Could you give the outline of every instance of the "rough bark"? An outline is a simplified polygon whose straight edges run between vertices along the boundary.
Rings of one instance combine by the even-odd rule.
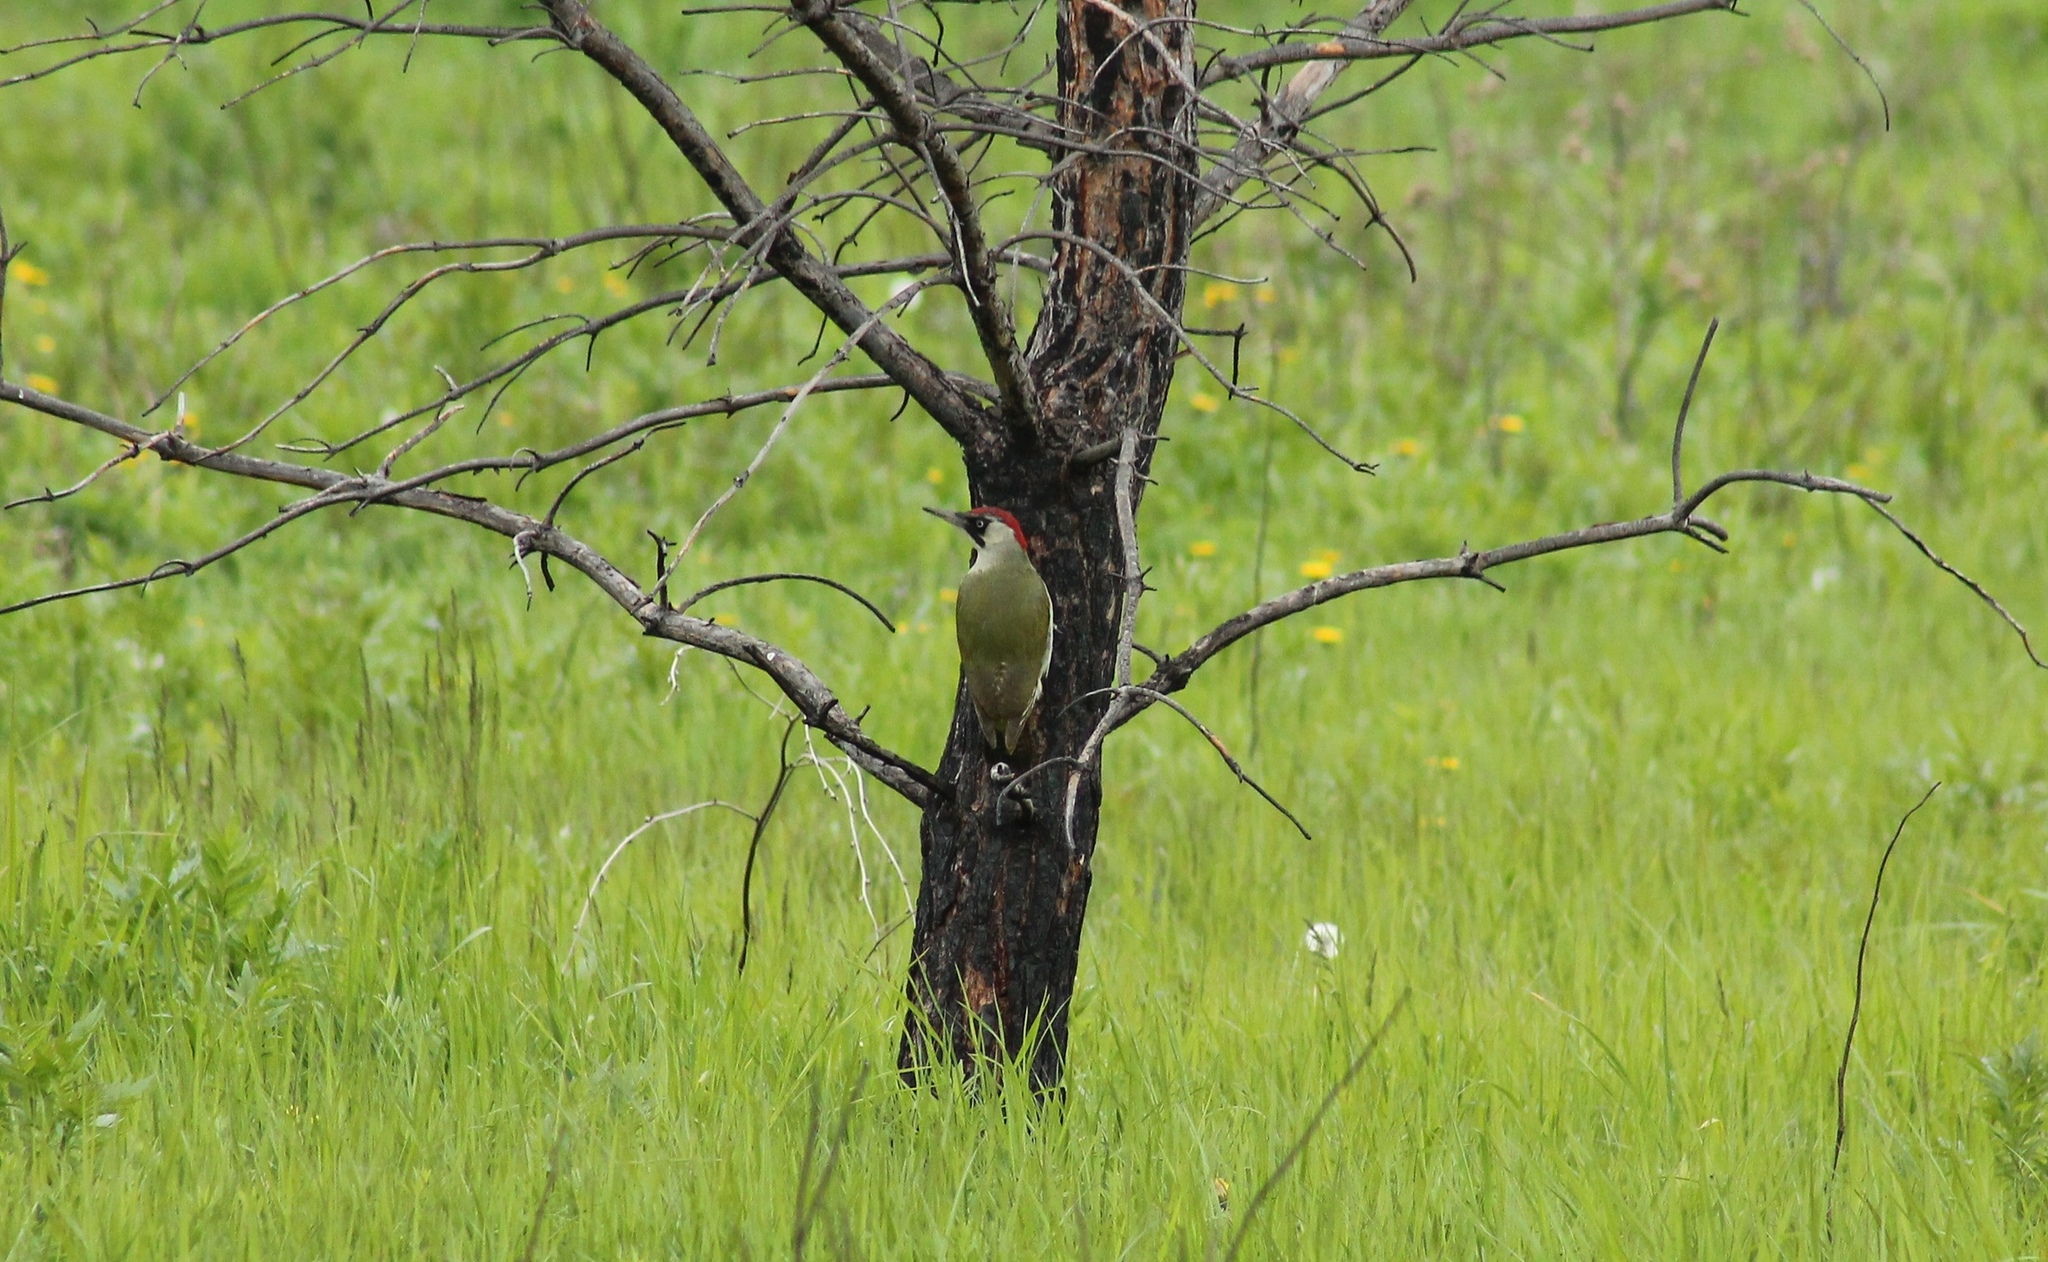
[[[1110,461],[1074,468],[1071,455],[1133,429],[1146,438],[1157,433],[1172,379],[1177,335],[1161,314],[1181,311],[1194,194],[1191,59],[1187,0],[1145,0],[1122,11],[1101,0],[1063,0],[1057,30],[1062,127],[1086,137],[1094,151],[1071,159],[1054,178],[1054,230],[1059,237],[1045,303],[1027,360],[1040,418],[1038,428],[1006,426],[999,441],[966,448],[974,503],[1008,507],[1023,521],[1055,606],[1055,648],[1033,729],[1011,772],[1078,754],[1108,702],[1100,693],[1113,682],[1123,577]],[[1032,1085],[1050,1090],[1060,1082],[1099,817],[1100,779],[1085,775],[1068,830],[1064,774],[1038,774],[1018,788],[1030,809],[1004,808],[963,685],[939,775],[956,792],[933,800],[921,821],[923,864],[908,986],[910,1008],[899,1059],[906,1074],[951,1061],[975,1070],[992,1059],[1028,1058]],[[1140,443],[1140,472],[1149,463],[1150,443]]]

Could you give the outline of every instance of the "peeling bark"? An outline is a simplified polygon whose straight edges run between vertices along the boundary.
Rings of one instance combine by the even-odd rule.
[[[1154,0],[1119,11],[1103,0],[1064,0],[1057,30],[1062,125],[1103,151],[1073,157],[1055,179],[1053,223],[1061,239],[1027,360],[1043,428],[1006,427],[1000,442],[966,451],[973,502],[1009,508],[1023,521],[1055,607],[1054,653],[1032,731],[1010,771],[1078,754],[1108,702],[1099,693],[1113,682],[1123,578],[1110,462],[1070,471],[1070,455],[1133,429],[1146,439],[1159,431],[1179,345],[1164,312],[1177,319],[1183,302],[1194,193],[1192,45],[1187,26],[1158,20],[1191,16],[1193,3]],[[908,1075],[951,1061],[976,1074],[987,1060],[1027,1058],[1034,1088],[1054,1091],[1061,1080],[1099,817],[1100,781],[1084,777],[1067,830],[1064,775],[1036,774],[1018,790],[1029,811],[1003,808],[963,684],[939,777],[956,792],[930,802],[920,827],[923,856],[900,1065]],[[1149,463],[1150,443],[1142,443],[1140,471]]]

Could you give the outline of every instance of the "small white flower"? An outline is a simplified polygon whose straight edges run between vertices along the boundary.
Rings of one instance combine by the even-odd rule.
[[[1342,941],[1342,933],[1336,924],[1329,922],[1311,922],[1304,937],[1304,946],[1307,951],[1328,960],[1337,957]]]

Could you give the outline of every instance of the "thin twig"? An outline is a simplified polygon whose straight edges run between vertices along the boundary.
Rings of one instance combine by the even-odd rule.
[[[0,615],[63,599],[187,575],[267,535],[279,525],[319,508],[362,501],[427,513],[478,527],[519,543],[520,554],[550,557],[580,572],[651,635],[752,666],[766,674],[797,709],[805,724],[820,731],[863,769],[920,809],[953,789],[923,766],[870,738],[832,692],[800,658],[756,636],[668,610],[603,555],[567,532],[481,498],[310,466],[215,450],[175,433],[156,449],[161,459],[225,475],[295,487],[318,494],[285,507],[276,518],[230,544],[194,561],[171,561],[140,577],[54,593],[0,608]],[[153,432],[101,412],[0,379],[0,403],[9,403],[131,443],[150,441]]]
[[[1879,97],[1883,116],[1883,125],[1886,132],[1891,131],[1891,117],[1888,98],[1881,83],[1872,69],[1847,41],[1838,33],[1810,0],[1798,0],[1838,47],[1862,72]]]
[[[1872,888],[1869,906],[1859,943],[1855,967],[1854,998],[1835,1086],[1837,1121],[1828,1190],[1827,1218],[1831,1229],[1834,1179],[1838,1173],[1847,1131],[1846,1104],[1846,1080],[1854,1039],[1859,1023],[1864,991],[1864,972],[1867,950],[1887,866],[1908,822],[1932,797],[1941,786],[1942,781],[1935,781],[1919,801],[1902,816],[1880,860]]]
[[[526,1246],[522,1253],[522,1262],[533,1262],[537,1254],[545,1214],[558,1182],[561,1156],[568,1132],[568,1120],[565,1113],[558,1121],[557,1135],[549,1156],[546,1176],[541,1195],[536,1204]]]
[[[1719,320],[1716,316],[1710,322],[1691,373],[1676,420],[1672,444],[1671,463],[1674,507],[1684,500],[1682,474],[1682,445],[1685,426],[1700,376],[1719,325]]]
[[[788,755],[789,740],[799,721],[793,718],[786,727],[781,743],[777,778],[765,805],[754,818],[754,827],[748,849],[742,884],[742,940],[735,971],[743,973],[749,957],[753,928],[751,909],[751,884],[762,837],[798,764],[791,761]]]
[[[1282,65],[1318,61],[1352,61],[1454,53],[1526,37],[1544,38],[1561,34],[1589,34],[1660,22],[1707,11],[1738,12],[1735,0],[1674,0],[1621,12],[1536,18],[1503,16],[1493,9],[1454,19],[1437,34],[1420,39],[1352,39],[1341,36],[1331,40],[1285,43],[1238,56],[1218,58],[1204,71],[1200,81],[1203,88]]]
[[[1199,731],[1240,782],[1253,790],[1289,821],[1305,840],[1313,840],[1312,836],[1300,819],[1257,781],[1249,775],[1216,734],[1180,702],[1170,697],[1141,687],[1134,686],[1127,690],[1134,694],[1148,697],[1178,713]]]
[[[830,372],[846,359],[870,328],[880,325],[888,313],[905,305],[931,282],[919,281],[909,285],[869,315],[865,324],[851,333],[828,360],[791,398],[781,417],[749,463],[700,515],[675,551],[661,580],[666,581],[677,570],[713,517],[744,489],[765,462],[805,401],[826,379]]]
[[[702,600],[717,592],[740,586],[779,581],[803,581],[823,585],[845,594],[863,606],[893,634],[897,629],[896,625],[876,604],[848,585],[827,577],[799,572],[776,572],[751,575],[716,582],[696,592],[674,610],[678,613],[683,613]]]
[[[2014,630],[2021,640],[2027,656],[2038,667],[2048,669],[2048,662],[2044,662],[2033,646],[2028,630],[1981,584],[1949,563],[1931,549],[1925,540],[1879,502],[1866,500],[1872,508],[1887,520],[1935,566],[1959,581],[1998,614],[2003,621]]]
[[[571,951],[579,941],[587,919],[595,907],[596,897],[610,870],[633,841],[658,824],[687,816],[704,809],[719,808],[734,812],[752,821],[753,814],[734,804],[720,800],[707,800],[674,810],[649,816],[617,843],[600,866],[591,883],[571,933]]]
[[[1361,1073],[1408,1005],[1413,991],[1404,990],[1361,1051],[1355,1056],[1344,1074],[1327,1092],[1298,1137],[1279,1163],[1258,1188],[1248,1203],[1223,1255],[1223,1262],[1233,1262],[1243,1248],[1256,1216],[1277,1185],[1299,1158],[1342,1094]]]

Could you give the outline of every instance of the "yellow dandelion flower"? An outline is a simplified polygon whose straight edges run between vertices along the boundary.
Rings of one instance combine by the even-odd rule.
[[[497,419],[502,428],[510,428],[514,426],[515,422],[515,418],[513,413],[509,411],[501,411],[498,415]]]
[[[1447,771],[1457,771],[1461,766],[1461,759],[1456,756],[1441,756],[1439,757],[1431,757],[1427,761],[1431,767]]]
[[[1326,579],[1332,576],[1335,568],[1332,561],[1317,559],[1303,562],[1299,568],[1299,572],[1302,577],[1314,580]]]
[[[928,468],[924,476],[927,482],[935,486],[943,483],[945,475],[941,468],[935,466]]]
[[[553,285],[558,292],[565,294],[573,292],[576,287],[575,279],[567,274],[557,278]]]
[[[25,260],[16,259],[9,267],[8,274],[10,278],[20,284],[30,287],[40,287],[49,284],[51,277],[47,270]]]
[[[195,436],[200,432],[201,423],[199,414],[192,410],[187,410],[181,418],[181,422],[185,429]]]
[[[625,279],[616,272],[606,272],[602,279],[602,283],[607,292],[616,297],[623,297],[629,292],[629,287]]]
[[[1669,563],[1669,571],[1674,574],[1682,572],[1684,568],[1682,561],[1674,559]]]
[[[1783,536],[1781,541],[1783,548],[1790,549],[1797,547],[1798,537],[1795,533],[1787,532]]]
[[[1204,540],[1191,542],[1187,550],[1190,556],[1198,558],[1204,558],[1213,557],[1218,552],[1218,546],[1214,541]]]
[[[46,394],[57,394],[60,389],[59,382],[46,374],[36,373],[29,373],[24,378],[24,383],[31,389]]]
[[[1324,625],[1316,627],[1311,631],[1311,638],[1319,644],[1332,645],[1342,642],[1344,632],[1338,627]]]
[[[738,620],[734,615],[720,613],[712,616],[710,621],[719,626],[736,626]]]
[[[55,352],[57,344],[54,338],[48,335],[42,335],[35,339],[34,346],[38,353],[45,354],[50,354]]]
[[[1205,308],[1214,309],[1223,302],[1235,300],[1239,293],[1239,286],[1231,282],[1211,281],[1204,286],[1203,301]]]
[[[1421,446],[1417,440],[1412,438],[1405,438],[1398,441],[1393,448],[1395,454],[1405,457],[1414,457],[1420,454]]]
[[[1256,292],[1256,301],[1262,305],[1268,305],[1276,301],[1278,297],[1278,289],[1270,283],[1259,286]]]
[[[1280,349],[1278,356],[1281,363],[1285,365],[1291,365],[1299,361],[1301,353],[1298,347],[1288,346]]]
[[[1494,427],[1503,433],[1516,434],[1524,432],[1526,425],[1524,418],[1517,414],[1506,414],[1497,418],[1494,422]]]
[[[921,621],[916,624],[916,631],[921,634],[928,633],[931,631],[931,623],[925,621]]]
[[[1192,407],[1201,412],[1208,413],[1216,412],[1220,406],[1220,402],[1217,398],[1203,392],[1197,391],[1191,396],[1190,403]]]
[[[1846,470],[1846,477],[1852,481],[1860,482],[1868,479],[1872,471],[1871,466],[1859,462],[1850,464]]]
[[[956,589],[948,588],[942,588],[939,593],[939,597],[942,602],[950,604],[957,602],[958,597],[958,593]]]

